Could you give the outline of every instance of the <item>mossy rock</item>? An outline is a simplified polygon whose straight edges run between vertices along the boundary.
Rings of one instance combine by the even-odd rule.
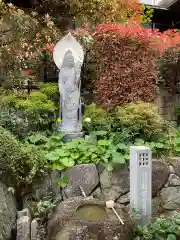
[[[11,239],[11,232],[14,227],[15,229],[16,219],[16,203],[15,199],[12,194],[4,184],[0,182],[0,239],[4,240],[7,239]]]

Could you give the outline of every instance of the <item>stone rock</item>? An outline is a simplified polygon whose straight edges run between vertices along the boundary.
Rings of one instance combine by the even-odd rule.
[[[127,167],[128,166],[120,166],[116,168],[111,172],[109,172],[105,169],[101,175],[100,176],[100,182],[103,196],[105,201],[110,200],[117,200],[121,196],[129,191],[130,187],[129,175],[129,171]]]
[[[61,176],[59,171],[50,171],[52,172],[48,172],[40,181],[33,184],[32,189],[32,194],[35,198],[35,199],[39,200],[45,198],[49,196],[51,196],[56,199],[61,199],[61,193],[60,188],[57,183]]]
[[[160,193],[163,208],[167,210],[174,210],[178,208],[180,208],[180,186],[176,186],[178,187],[173,187],[163,188]]]
[[[63,189],[63,196],[66,198],[78,196],[82,196],[82,193],[80,187],[81,186],[87,196],[89,196],[93,190],[94,189],[96,188],[99,182],[99,178],[97,170],[95,164],[80,164],[82,165],[77,165],[70,169],[65,171],[63,174],[63,176],[67,176],[69,180],[69,182],[67,186]]]
[[[20,217],[17,221],[17,236],[16,240],[30,240],[30,231],[31,221],[29,217],[27,216],[24,216]]]
[[[75,239],[79,240],[90,239],[90,237],[88,233],[88,227],[86,226],[82,226],[70,225],[66,227],[59,232],[56,237],[56,240],[75,240]]]
[[[107,209],[104,219],[91,221],[80,219],[75,216],[76,209],[80,206],[88,204],[97,204],[105,209],[105,202],[95,199],[88,199],[80,197],[73,197],[75,198],[70,198],[65,201],[60,203],[51,217],[48,222],[48,233],[47,240],[55,239],[58,240],[106,240],[111,240],[115,239],[120,240],[130,240],[133,236],[134,222],[129,216],[127,212],[123,217],[122,209],[116,206],[115,207],[117,212],[122,216],[124,221],[124,225],[120,225],[119,221],[111,209]]]
[[[174,172],[179,178],[180,176],[180,158],[178,157],[170,157],[172,158],[168,158],[169,163],[174,167]]]
[[[16,224],[16,202],[14,197],[11,192],[9,192],[7,187],[2,183],[0,181],[0,239],[4,240],[5,239],[10,239],[12,229],[15,228]]]
[[[175,209],[175,211],[165,211],[161,214],[160,215],[159,217],[168,218],[177,218],[178,217],[179,219],[179,211],[178,213]]]
[[[125,194],[120,197],[117,201],[117,203],[124,204],[128,204],[130,201],[130,192],[129,192]]]
[[[170,174],[169,177],[167,184],[164,186],[167,187],[180,186],[180,178],[174,174]]]
[[[155,197],[159,191],[167,181],[169,176],[169,169],[168,165],[165,162],[154,160],[152,162],[152,196]]]
[[[105,167],[102,163],[98,163],[96,166],[99,174],[100,174],[104,171]]]
[[[93,191],[91,195],[92,196],[97,199],[103,200],[102,197],[102,192],[99,186],[98,188]]]
[[[128,207],[118,203],[115,203],[115,204],[114,208],[119,215],[123,221],[127,221],[127,220],[129,217],[129,209]],[[109,215],[111,220],[117,221],[117,216],[114,214],[113,213],[112,209],[110,209],[106,208],[106,211],[108,215]]]
[[[173,166],[171,165],[169,165],[169,170],[171,174],[174,174],[175,172],[175,170]]]
[[[152,215],[154,215],[161,214],[163,211],[161,199],[158,195],[158,197],[156,197],[152,199]]]

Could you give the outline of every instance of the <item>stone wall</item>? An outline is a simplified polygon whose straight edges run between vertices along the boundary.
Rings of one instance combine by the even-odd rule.
[[[161,88],[160,87],[159,92],[157,98],[157,105],[160,116],[161,115],[167,120],[176,123],[176,118],[174,109],[174,105],[179,104],[180,104],[180,94],[177,94],[173,96],[172,95],[168,90],[169,89]]]
[[[47,173],[47,175],[39,182],[33,186],[32,191],[30,195],[33,196],[33,205],[35,200],[38,202],[52,192],[54,199],[58,199],[58,204],[64,203],[67,206],[68,201],[75,198],[84,196],[93,198],[102,202],[109,200],[114,200],[116,209],[124,221],[127,221],[127,216],[129,217],[130,188],[129,169],[128,165],[116,167],[112,172],[108,172],[101,163],[97,165],[93,164],[80,164],[82,165],[77,165],[68,170],[60,172],[55,171]],[[165,160],[153,160],[152,163],[152,211],[155,216],[176,210],[180,208],[180,158],[169,158]],[[34,219],[33,214],[27,208],[32,204],[28,201],[28,205],[24,206],[24,210],[18,212],[17,227],[17,240],[39,240],[44,239],[44,235],[38,233],[38,219]],[[63,188],[57,186],[57,180],[68,175],[69,181],[68,185]],[[4,204],[0,202],[0,213],[4,208]],[[0,215],[0,230],[4,223]],[[6,220],[11,216],[12,212],[7,212]],[[40,230],[45,234],[47,229]],[[11,227],[14,227],[13,221]]]
[[[114,206],[125,222],[126,221],[126,217],[129,212],[130,192],[130,187],[129,170],[128,166],[122,166],[115,169],[111,172],[109,172],[100,164],[96,165],[92,164],[81,164],[83,165],[78,165],[64,172],[59,172],[57,176],[68,176],[69,182],[67,186],[61,189],[57,187],[56,182],[52,182],[58,179],[50,176],[51,180],[48,182],[56,187],[50,187],[56,189],[55,197],[59,197],[60,202],[68,201],[74,197],[78,197],[83,195],[90,196],[101,201],[114,200],[116,205]],[[157,160],[152,161],[152,200],[153,210],[152,208],[153,215],[159,215],[180,208],[180,158],[170,158],[165,161]],[[48,190],[47,177],[44,179],[46,187],[41,188],[43,186],[43,181],[33,188],[37,190],[32,194],[39,194],[38,187],[40,188],[41,192],[42,196],[46,196]],[[18,225],[25,221],[25,228],[34,224],[36,227],[37,223],[36,219],[30,224],[28,217],[22,216],[22,220],[18,220]],[[21,240],[23,238],[17,238],[17,240]]]

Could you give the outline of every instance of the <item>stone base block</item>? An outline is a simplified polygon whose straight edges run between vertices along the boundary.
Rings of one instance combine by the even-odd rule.
[[[64,135],[63,140],[65,142],[70,142],[75,139],[82,138],[84,138],[84,133],[82,132],[78,132],[74,133],[65,133],[65,137]]]

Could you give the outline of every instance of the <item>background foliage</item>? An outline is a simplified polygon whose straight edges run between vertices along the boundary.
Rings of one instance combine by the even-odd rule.
[[[0,169],[1,181],[5,181],[5,184],[10,186],[14,186],[15,188],[23,183],[31,183],[33,179],[43,173],[43,170],[45,166],[45,162],[43,162],[43,158],[41,156],[40,152],[37,152],[35,146],[26,146],[17,141],[13,135],[8,131],[1,127],[0,128],[0,158],[1,160],[0,165]]]
[[[58,107],[56,104],[58,99],[54,97],[58,95],[58,89],[56,85],[52,84],[42,84],[42,88],[38,91],[32,92],[30,95],[26,94],[21,95],[12,93],[5,94],[1,96],[0,105],[1,112],[0,119],[0,126],[7,128],[9,130],[19,138],[21,139],[34,132],[38,131],[42,132],[51,133],[55,129],[56,125],[57,113]]]
[[[83,127],[85,131],[85,132],[89,133],[93,131],[103,130],[108,131],[112,130],[111,129],[112,122],[112,118],[108,112],[103,109],[99,107],[94,104],[90,104],[85,106],[85,110],[83,118]],[[90,122],[87,121],[88,118],[90,118]]]
[[[169,87],[172,92],[176,94],[176,92],[179,92],[180,74],[180,45],[177,45],[177,46],[169,48],[166,50],[161,58],[158,63],[158,67],[160,74],[161,82],[164,86]]]
[[[94,48],[97,61],[97,76],[94,82],[95,94],[94,93],[95,102],[100,105],[110,103],[113,105],[121,105],[119,104],[140,100],[149,102],[154,100],[155,96],[156,86],[158,79],[156,68],[156,57],[158,53],[157,49],[153,48],[150,41],[150,32],[136,25],[129,26],[107,25],[100,25],[97,29],[94,38]]]
[[[2,0],[0,3],[0,19],[1,17],[0,26],[0,62],[2,70],[1,74],[0,85],[9,89],[13,89],[15,87],[24,86],[28,80],[31,81],[35,79],[39,72],[39,69],[44,59],[52,61],[52,57],[49,50],[53,49],[52,48],[52,43],[56,42],[60,36],[59,30],[55,26],[53,22],[48,14],[43,17],[39,17],[34,11],[30,14],[26,14],[23,10],[17,8],[11,4],[6,5]]]
[[[93,90],[95,103],[105,106],[106,105],[116,106],[125,103],[139,100],[144,101],[151,102],[155,100],[157,91],[157,87],[159,83],[159,70],[157,67],[157,63],[163,57],[165,52],[169,50],[171,52],[173,48],[176,49],[180,40],[180,36],[178,31],[174,30],[161,33],[156,30],[145,29],[135,22],[129,22],[123,25],[111,24],[100,24],[94,32],[90,31],[86,25],[84,27],[75,31],[75,36],[80,39],[85,48],[88,52],[88,58],[85,66],[88,68],[87,74],[89,74],[88,80],[88,84],[91,83],[91,87]]]
[[[141,11],[141,8],[136,0],[126,0],[128,1],[120,0],[115,0],[111,1],[105,0],[89,0],[91,1],[83,0],[74,0],[70,2],[70,12],[77,20],[81,20],[81,22],[90,23],[91,26],[97,26],[97,24],[102,23],[114,23],[114,22],[118,23],[127,21],[128,17],[136,15],[140,15]]]
[[[163,118],[158,114],[157,108],[153,104],[141,102],[138,102],[134,103],[134,102],[123,106],[117,107],[116,116],[116,120],[119,121],[119,124],[122,128],[126,128],[133,134],[137,137],[141,138],[148,141],[149,140],[153,141],[153,139],[157,140],[166,130],[167,124]]]

